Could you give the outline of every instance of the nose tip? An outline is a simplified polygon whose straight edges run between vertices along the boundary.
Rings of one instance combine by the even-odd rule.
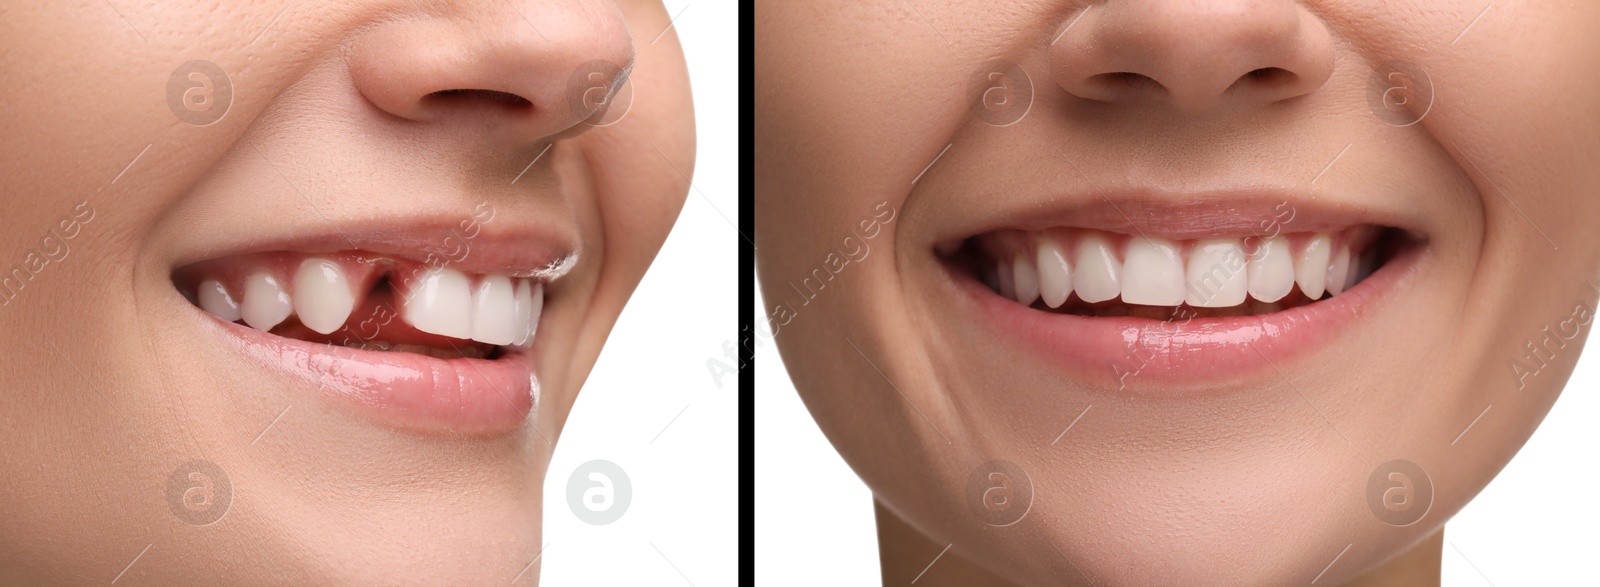
[[[531,3],[509,4],[507,18],[457,18],[447,15],[392,21],[375,26],[354,41],[347,62],[356,89],[377,108],[407,121],[456,125],[512,143],[525,143],[556,135],[580,123],[609,102],[632,68],[634,54],[631,37],[621,14],[607,2]]]
[[[1086,7],[1077,20],[1049,50],[1052,73],[1063,90],[1081,98],[1114,103],[1165,102],[1188,114],[1204,113],[1230,103],[1269,104],[1308,94],[1320,88],[1332,74],[1334,59],[1333,39],[1327,27],[1316,15],[1290,0],[1223,0],[1201,2],[1192,0],[1112,0]]]

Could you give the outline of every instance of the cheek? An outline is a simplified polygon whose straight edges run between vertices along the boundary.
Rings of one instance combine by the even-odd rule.
[[[585,234],[594,241],[585,243],[606,258],[601,269],[623,286],[622,297],[631,291],[664,241],[691,190],[704,188],[691,180],[695,177],[695,134],[693,112],[682,72],[682,56],[675,51],[655,56],[640,55],[634,78],[638,87],[653,88],[648,92],[637,92],[628,114],[614,125],[589,130],[585,150],[597,201],[590,203],[597,221]]]
[[[587,159],[592,168],[598,202],[593,202],[601,223],[588,233],[594,238],[604,237],[605,271],[625,283],[621,295],[625,298],[659,248],[683,206],[695,176],[695,116],[683,53],[675,35],[653,38],[670,23],[670,17],[659,3],[627,3],[621,7],[631,32],[637,59],[629,81],[629,104],[615,103],[613,109],[627,106],[624,114],[609,114],[585,136]]]
[[[844,3],[824,6],[796,4],[763,7],[757,18],[771,22],[757,38],[756,69],[764,73],[755,82],[757,129],[755,146],[758,233],[770,243],[806,242],[820,243],[856,229],[856,218],[872,212],[874,204],[886,200],[897,210],[927,165],[940,155],[951,129],[963,121],[961,104],[966,79],[951,80],[945,44],[911,12],[873,3]],[[957,17],[933,13],[935,19]]]
[[[1600,174],[1593,155],[1600,151],[1600,106],[1593,98],[1600,88],[1600,41],[1592,34],[1600,24],[1600,6],[1586,4],[1569,12],[1541,11],[1514,20],[1488,12],[1433,67],[1438,86],[1449,83],[1453,94],[1440,101],[1440,117],[1431,130],[1448,141],[1447,147],[1480,193],[1486,221],[1482,259],[1477,260],[1475,280],[1486,284],[1467,307],[1483,309],[1463,316],[1463,323],[1483,326],[1463,336],[1464,342],[1479,349],[1478,360],[1456,362],[1462,372],[1476,375],[1474,412],[1491,401],[1504,420],[1479,424],[1490,437],[1498,436],[1504,445],[1519,446],[1548,410],[1576,362],[1582,336],[1569,341],[1561,331],[1573,332],[1583,320],[1573,318],[1573,309],[1587,306],[1597,293],[1595,268],[1600,265],[1600,234],[1591,228],[1600,210],[1600,197],[1593,196]]]
[[[1600,87],[1600,40],[1593,33],[1600,25],[1600,6],[1589,3],[1564,11],[1535,11],[1517,19],[1487,11],[1448,50],[1416,58],[1434,80],[1438,119],[1424,122],[1470,177],[1480,194],[1491,224],[1486,230],[1491,245],[1498,241],[1515,246],[1520,267],[1547,265],[1591,266],[1600,235],[1587,228],[1600,210],[1600,197],[1592,196],[1600,171],[1593,163],[1600,148],[1600,103],[1593,99]],[[1549,272],[1526,276],[1538,280],[1550,279]]]

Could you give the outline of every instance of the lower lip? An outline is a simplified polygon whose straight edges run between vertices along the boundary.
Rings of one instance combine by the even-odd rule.
[[[1420,254],[1419,246],[1401,252],[1353,288],[1331,298],[1264,315],[1161,320],[1132,317],[1090,317],[1035,310],[997,294],[968,274],[949,273],[964,315],[977,317],[981,328],[1020,354],[1030,354],[1070,371],[1074,379],[1087,384],[1090,391],[1123,396],[1189,398],[1247,390],[1262,377],[1283,378],[1279,369],[1306,353],[1333,343],[1352,323],[1362,319],[1410,273]]]
[[[475,435],[505,434],[521,427],[535,407],[538,385],[530,350],[510,349],[498,359],[442,359],[414,353],[366,350],[282,337],[237,324],[223,322],[205,315],[210,322],[220,326],[240,350],[256,362],[292,380],[294,386],[324,394],[386,426],[409,431]]]

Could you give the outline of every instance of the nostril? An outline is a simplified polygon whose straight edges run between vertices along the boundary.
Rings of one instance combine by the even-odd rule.
[[[1297,80],[1297,75],[1288,70],[1275,67],[1268,67],[1251,70],[1235,82],[1235,86],[1241,83],[1248,83],[1272,87],[1290,85]]]
[[[516,94],[500,91],[476,89],[451,89],[432,92],[424,97],[424,101],[449,103],[458,102],[471,102],[476,101],[516,108],[524,108],[533,106],[530,101]]]
[[[1110,82],[1120,82],[1128,86],[1138,90],[1157,89],[1164,89],[1163,85],[1153,78],[1142,74],[1131,72],[1115,72],[1102,75]]]
[[[1130,97],[1150,92],[1161,93],[1166,91],[1165,86],[1152,77],[1142,74],[1124,71],[1102,73],[1088,77],[1085,81],[1085,89],[1089,91],[1083,97],[1095,96],[1101,99],[1114,99],[1119,96]]]

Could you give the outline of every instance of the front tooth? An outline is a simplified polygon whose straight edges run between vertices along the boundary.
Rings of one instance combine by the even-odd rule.
[[[290,315],[292,308],[290,296],[279,283],[278,279],[266,271],[262,270],[250,275],[246,283],[244,297],[241,307],[241,316],[247,325],[260,330],[267,331],[279,324]]]
[[[1351,256],[1348,245],[1341,245],[1328,268],[1326,285],[1328,293],[1337,295],[1343,292],[1347,284],[1347,279],[1349,275]]]
[[[330,334],[344,325],[354,307],[354,297],[346,274],[339,264],[326,259],[310,258],[302,263],[294,281],[294,309],[301,322],[312,330],[322,334]]]
[[[1287,240],[1280,236],[1261,240],[1257,252],[1246,262],[1250,296],[1262,302],[1276,302],[1292,291],[1294,284],[1294,271]]]
[[[240,306],[231,296],[220,282],[216,280],[205,280],[200,285],[198,291],[198,300],[201,308],[227,322],[238,321],[241,317]]]
[[[484,278],[473,295],[473,318],[472,329],[473,339],[485,343],[497,345],[507,345],[513,343],[518,336],[517,309],[514,289],[509,277],[499,275],[492,275]]]
[[[1070,295],[1073,289],[1071,265],[1067,261],[1065,253],[1055,241],[1045,238],[1040,241],[1037,251],[1038,279],[1040,294],[1047,306],[1054,308],[1061,306]]]
[[[1295,262],[1295,280],[1308,299],[1315,300],[1321,297],[1325,290],[1328,264],[1331,252],[1331,237],[1324,233],[1316,233],[1307,242]]]
[[[1125,262],[1122,271],[1122,302],[1133,304],[1164,306],[1177,306],[1185,300],[1184,269],[1177,246],[1167,239],[1140,237],[1129,241]]]
[[[1191,253],[1187,268],[1187,292],[1185,300],[1190,307],[1232,307],[1244,303],[1247,290],[1245,260],[1242,248],[1236,240],[1227,239],[1197,241]]]
[[[542,310],[544,294],[542,284],[537,282],[530,285],[529,280],[519,279],[516,286],[515,299],[515,319],[513,323],[516,329],[517,337],[511,344],[518,346],[527,347],[535,335]]]
[[[1039,284],[1034,261],[1030,256],[1020,253],[1013,258],[1013,275],[1015,282],[1015,288],[1018,301],[1024,305],[1031,305],[1039,296]]]
[[[420,331],[461,339],[471,338],[472,297],[468,277],[459,271],[448,268],[433,267],[423,272],[416,282],[415,289],[403,298],[403,319]]]
[[[1080,298],[1085,302],[1092,303],[1113,299],[1122,293],[1122,282],[1123,264],[1117,259],[1109,242],[1100,234],[1092,233],[1083,237],[1079,245],[1074,265],[1076,271],[1073,281],[1074,288]]]

